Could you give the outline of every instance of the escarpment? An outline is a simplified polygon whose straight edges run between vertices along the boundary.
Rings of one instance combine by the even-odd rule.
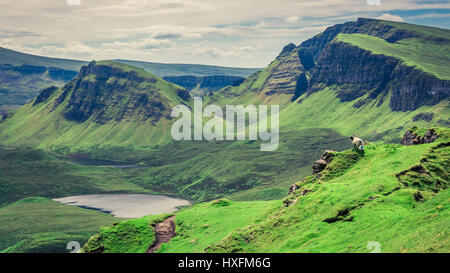
[[[412,111],[424,106],[433,106],[450,97],[450,82],[446,77],[442,78],[422,69],[417,66],[407,65],[400,56],[391,56],[375,53],[363,47],[344,42],[337,38],[339,34],[349,34],[362,35],[381,39],[389,45],[406,39],[417,38],[428,41],[433,41],[445,45],[449,40],[442,37],[429,36],[385,21],[359,18],[356,22],[350,22],[329,27],[322,33],[304,42],[297,47],[292,44],[285,46],[280,54],[266,71],[268,76],[259,92],[269,96],[275,94],[283,94],[292,95],[291,100],[295,100],[304,94],[310,95],[327,87],[333,88],[341,102],[348,102],[353,101],[353,107],[359,108],[376,100],[377,107],[388,101],[392,111]]]
[[[244,77],[236,76],[219,75],[209,76],[193,76],[188,75],[184,76],[166,76],[162,78],[169,82],[176,84],[185,88],[190,91],[196,89],[202,89],[206,91],[216,91],[221,89],[229,85],[236,86],[243,82],[245,79]]]
[[[328,86],[337,85],[337,96],[342,102],[351,101],[360,98],[353,106],[358,108],[375,99],[379,99],[379,104],[383,103],[390,91],[391,95],[389,99],[390,106],[393,111],[411,111],[425,105],[435,105],[450,96],[450,81],[439,79],[430,74],[404,64],[398,59],[379,54],[374,54],[369,51],[341,42],[330,43],[317,57],[316,68],[311,76],[309,93],[317,91],[321,83]]]
[[[413,32],[398,28],[392,25],[386,24],[382,21],[374,19],[362,18],[358,18],[356,22],[348,22],[332,26],[328,28],[323,32],[301,43],[300,47],[309,49],[312,54],[316,57],[326,46],[329,43],[335,39],[338,34],[343,33],[353,34],[356,33],[368,35],[381,38],[391,43],[396,42],[403,39],[417,37],[418,33]]]
[[[79,122],[83,122],[89,119],[99,123],[104,123],[112,120],[116,121],[129,120],[139,120],[143,121],[150,120],[154,123],[163,117],[170,120],[170,110],[173,102],[161,92],[159,85],[162,80],[144,74],[139,71],[131,70],[100,63],[92,62],[88,65],[82,67],[78,77],[62,88],[62,92],[55,102],[56,107],[63,102],[67,98],[68,102],[63,111],[63,115],[67,120]],[[189,94],[185,94],[186,90],[172,86],[177,97],[183,100],[189,99]]]

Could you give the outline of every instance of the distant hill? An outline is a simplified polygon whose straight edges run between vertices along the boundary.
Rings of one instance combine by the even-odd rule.
[[[169,134],[173,120],[169,118],[171,106],[181,103],[190,104],[190,99],[179,85],[174,85],[140,68],[110,61],[93,63],[83,67],[78,76],[58,90],[46,89],[34,100],[19,109],[0,123],[0,143],[11,146],[29,146],[66,153],[79,152],[95,157],[124,161],[129,160],[149,166],[134,179],[139,185],[158,192],[178,195],[191,200],[203,201],[230,195],[239,200],[274,199],[283,195],[286,184],[305,176],[309,171],[310,165],[324,149],[343,150],[350,145],[349,136],[356,135],[373,142],[399,143],[405,129],[413,127],[450,126],[449,85],[447,68],[437,69],[434,61],[439,64],[448,57],[447,30],[368,19],[359,20],[333,26],[299,45],[288,44],[270,65],[261,71],[254,73],[241,83],[205,96],[205,103],[225,104],[280,104],[280,144],[278,150],[271,153],[261,153],[258,142],[224,142],[173,141]],[[213,155],[221,160],[210,160]]]
[[[38,95],[41,90],[51,86],[55,86],[59,87],[75,77],[82,66],[87,64],[87,61],[74,60],[39,56],[24,53],[0,47],[0,115],[8,110],[12,110],[24,104]],[[174,81],[177,84],[197,93],[205,93],[218,90],[237,81],[243,81],[248,76],[257,71],[259,69],[247,68],[238,68],[202,65],[190,64],[170,64],[122,60],[115,60],[119,62],[132,65],[143,69],[151,73],[160,77],[166,77],[165,79],[170,82]],[[195,84],[191,85],[194,79]]]
[[[397,141],[406,127],[438,125],[446,127],[450,125],[450,108],[448,103],[450,96],[450,30],[389,21],[361,18],[356,21],[335,25],[297,46],[293,44],[286,45],[279,55],[267,68],[249,77],[239,86],[227,86],[211,99],[220,103],[271,103],[283,105],[285,109],[281,114],[283,127],[287,130],[322,127],[332,128],[345,135],[358,134],[374,140]]]
[[[216,66],[193,64],[185,64],[169,63],[171,64],[161,63],[147,62],[124,60],[120,59],[116,59],[115,62],[119,62],[135,66],[143,69],[155,75],[160,77],[171,76],[181,76],[185,75],[198,76],[211,76],[222,75],[235,76],[246,77],[252,74],[257,71],[263,68],[248,68],[228,67]]]

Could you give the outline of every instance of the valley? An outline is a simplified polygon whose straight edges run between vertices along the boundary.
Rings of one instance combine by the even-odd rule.
[[[379,242],[383,252],[446,252],[450,251],[449,230],[449,173],[450,109],[449,30],[359,17],[356,21],[335,25],[298,45],[288,44],[264,70],[195,65],[149,63],[116,59],[86,62],[39,57],[0,49],[0,60],[12,66],[1,66],[0,85],[14,83],[0,100],[8,110],[0,123],[0,252],[67,252],[66,246],[69,241],[78,241],[85,252],[147,252],[156,241],[155,226],[170,217],[175,226],[174,236],[153,250],[160,253],[171,252],[368,252],[367,242]],[[202,96],[204,104],[229,105],[279,105],[279,148],[270,152],[260,151],[260,140],[175,141],[170,134],[174,120],[170,112],[177,104],[193,109],[194,96]],[[434,142],[411,145],[399,144],[406,131],[414,130],[422,140],[430,127],[436,133]],[[312,167],[327,149],[333,159],[312,176]],[[349,136],[358,136],[367,141],[362,151],[352,148]],[[57,80],[50,72],[51,66],[61,69]],[[29,91],[20,93],[10,92],[14,88]],[[39,73],[30,70],[43,66]]]

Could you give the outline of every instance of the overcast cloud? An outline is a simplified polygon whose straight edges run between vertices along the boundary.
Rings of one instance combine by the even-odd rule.
[[[323,30],[328,26],[362,17],[378,18],[444,27],[448,27],[450,20],[450,5],[448,1],[376,0],[280,0],[274,1],[260,0],[88,0],[1,0],[0,5],[0,46],[29,53],[49,56],[89,60],[111,59],[117,58],[161,62],[196,63],[231,66],[252,67],[264,67],[279,53],[283,46],[290,42],[297,44]]]

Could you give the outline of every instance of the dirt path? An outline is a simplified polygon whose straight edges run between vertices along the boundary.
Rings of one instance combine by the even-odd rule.
[[[175,216],[172,216],[167,218],[163,221],[159,223],[155,226],[155,237],[156,237],[154,242],[149,248],[146,253],[152,253],[158,250],[162,243],[170,242],[168,241],[175,236],[175,224],[174,222]]]

